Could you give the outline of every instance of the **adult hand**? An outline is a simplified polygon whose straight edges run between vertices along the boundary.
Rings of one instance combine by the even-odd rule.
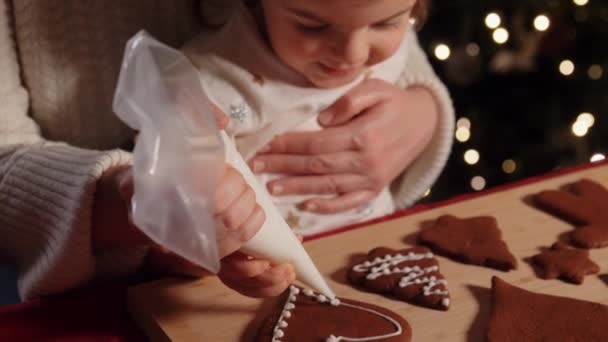
[[[283,173],[289,176],[268,182],[268,189],[274,196],[317,194],[331,194],[336,196],[328,198],[315,197],[301,204],[302,209],[318,213],[336,213],[359,207],[372,199],[410,165],[429,143],[434,133],[438,118],[438,108],[430,92],[423,87],[414,87],[404,90],[382,80],[367,80],[350,91],[319,115],[319,122],[325,129],[315,132],[292,132],[278,136],[249,162],[255,173]]]

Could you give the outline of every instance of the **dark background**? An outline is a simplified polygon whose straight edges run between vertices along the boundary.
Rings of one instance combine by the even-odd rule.
[[[608,0],[590,0],[583,6],[576,5],[573,0],[517,0],[513,1],[451,0],[433,0],[428,21],[419,34],[421,43],[436,71],[449,88],[455,104],[457,118],[466,117],[470,122],[470,138],[464,142],[454,141],[454,148],[446,169],[423,202],[442,200],[455,195],[477,191],[472,188],[471,181],[474,176],[484,177],[486,189],[566,167],[588,163],[595,154],[608,154]],[[502,45],[493,40],[493,29],[486,27],[485,18],[491,11],[502,17],[500,26],[509,32],[509,40]],[[592,126],[587,125],[587,133],[580,137],[573,134],[573,126],[580,114],[585,112],[592,114],[595,120]],[[534,29],[534,19],[542,13],[550,20],[550,27],[544,32]],[[451,53],[448,59],[441,61],[435,55],[435,46],[442,43],[449,46]],[[479,151],[479,161],[473,165],[466,163],[463,156],[469,148]],[[574,63],[574,72],[567,76],[560,72],[560,63],[567,59]],[[517,167],[510,173],[504,172],[503,167],[504,160],[512,160]]]

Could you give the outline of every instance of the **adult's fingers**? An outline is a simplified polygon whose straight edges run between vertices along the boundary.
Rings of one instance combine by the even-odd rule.
[[[358,137],[354,136],[350,127],[331,127],[333,128],[310,132],[292,132],[283,134],[276,137],[264,148],[260,152],[264,154],[305,154],[309,155],[333,153],[351,150],[356,150],[360,148]]]
[[[260,155],[250,162],[250,166],[255,173],[270,173],[299,174],[306,174],[310,175],[319,174],[350,173],[364,173],[366,170],[362,154],[354,151],[344,151],[335,153],[311,155],[287,154],[278,154]]]
[[[321,214],[333,214],[361,207],[374,198],[377,194],[377,192],[366,190],[350,192],[333,198],[316,198],[305,201],[302,205],[303,208],[308,211]]]
[[[292,176],[278,179],[272,181],[267,184],[268,191],[274,196],[322,194],[340,194],[360,190],[372,190],[373,184],[372,180],[364,175],[352,174],[332,174],[328,175],[308,176]]]
[[[386,82],[379,80],[368,80],[355,87],[345,94],[329,107],[320,113],[318,120],[324,126],[332,126],[344,124],[356,116],[361,114],[371,107],[382,101],[386,98]]]

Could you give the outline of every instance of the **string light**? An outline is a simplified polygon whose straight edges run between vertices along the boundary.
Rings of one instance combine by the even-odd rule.
[[[573,74],[575,69],[574,63],[570,60],[564,60],[560,63],[559,68],[560,73],[564,75],[565,76],[569,76]]]
[[[486,186],[486,179],[481,176],[476,176],[471,179],[471,186],[474,190],[479,191],[483,190]]]
[[[533,24],[536,30],[540,31],[541,32],[546,31],[550,26],[550,20],[546,15],[542,14],[537,16],[534,20]]]
[[[466,52],[469,56],[473,57],[478,56],[480,52],[480,48],[478,44],[474,43],[468,43],[466,47]]]
[[[430,187],[423,195],[423,197],[428,197],[430,195],[431,191]]]
[[[516,170],[517,169],[517,165],[515,161],[511,159],[506,159],[502,164],[502,169],[505,173],[510,174],[514,173]]]
[[[463,127],[469,129],[471,128],[471,121],[466,117],[462,117],[457,120],[456,125],[459,128]]]
[[[601,153],[595,153],[590,159],[591,162],[597,162],[605,160],[605,155]]]
[[[584,5],[588,4],[589,0],[573,0],[573,3],[578,6],[586,6]]]
[[[470,165],[474,165],[478,163],[480,159],[480,155],[478,151],[474,149],[470,149],[465,152],[464,157],[465,162]]]
[[[498,44],[503,44],[507,42],[509,38],[509,32],[504,28],[500,27],[495,30],[494,31],[492,36],[494,41]]]
[[[599,65],[591,65],[589,69],[588,70],[588,75],[590,79],[595,80],[599,80],[603,75],[603,68]]]
[[[581,121],[576,121],[572,126],[572,131],[574,135],[578,137],[582,137],[586,135],[588,133],[589,127],[587,124]]]
[[[469,129],[465,127],[459,127],[456,129],[455,136],[456,140],[457,140],[462,143],[466,142],[470,139],[471,133]]]
[[[449,47],[445,44],[441,43],[436,46],[434,50],[434,55],[435,53],[436,58],[443,61],[448,59],[451,55],[451,51]]]
[[[494,29],[500,26],[501,22],[502,22],[501,18],[497,13],[491,12],[485,17],[485,22],[486,26],[490,29]]]
[[[595,118],[593,114],[586,112],[579,114],[576,120],[577,122],[581,122],[589,128],[590,128],[594,125],[595,121]]]

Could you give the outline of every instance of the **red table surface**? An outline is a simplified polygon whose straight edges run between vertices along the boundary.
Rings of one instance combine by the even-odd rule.
[[[52,297],[33,300],[22,303],[0,307],[0,341],[88,341],[103,342],[146,341],[146,337],[137,326],[127,311],[126,304],[126,291],[131,282],[118,281],[114,283],[106,283]],[[608,164],[608,161],[598,163],[588,164],[566,169],[487,190],[482,192],[460,196],[445,201],[424,205],[419,205],[412,208],[400,211],[388,216],[338,229],[331,232],[309,237],[308,240],[362,227],[369,224],[389,220],[438,207],[527,184],[567,173]]]

